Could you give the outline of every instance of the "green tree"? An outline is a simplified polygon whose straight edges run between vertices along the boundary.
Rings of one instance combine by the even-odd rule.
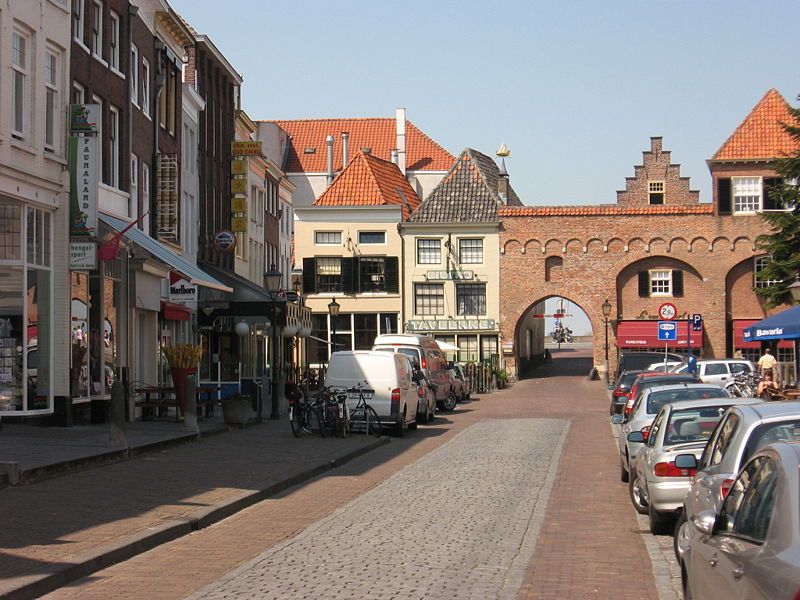
[[[762,212],[762,217],[769,226],[771,233],[761,235],[757,240],[757,247],[771,257],[757,277],[761,280],[778,281],[771,285],[754,289],[756,293],[765,300],[768,307],[773,307],[786,303],[793,303],[788,288],[800,274],[800,188],[798,184],[800,180],[800,109],[790,107],[792,122],[782,124],[783,128],[797,143],[797,149],[790,154],[776,160],[775,169],[781,176],[781,182],[767,190],[770,199],[774,201],[776,206],[783,206],[792,210],[776,212]]]

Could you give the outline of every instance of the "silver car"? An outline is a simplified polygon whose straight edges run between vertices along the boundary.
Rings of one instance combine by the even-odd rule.
[[[695,515],[705,510],[718,510],[731,487],[736,474],[755,452],[770,443],[780,441],[800,441],[800,401],[785,402],[767,402],[731,407],[718,425],[699,461],[694,464],[697,474],[684,501],[684,508],[675,529],[675,554],[679,559],[691,534],[689,524]],[[681,458],[691,465],[694,458],[693,454]]]
[[[730,396],[726,391],[716,385],[683,382],[685,383],[670,384],[644,389],[642,394],[634,404],[633,411],[626,421],[622,415],[612,416],[612,423],[621,424],[618,440],[618,445],[620,460],[620,478],[622,482],[629,482],[629,475],[639,450],[645,444],[628,441],[628,434],[634,431],[642,431],[645,443],[654,418],[663,405],[670,402],[716,398],[729,398]]]
[[[744,359],[707,359],[697,361],[696,366],[698,376],[706,383],[712,383],[724,387],[738,375],[744,373],[751,373],[755,371],[755,366],[751,361]],[[683,373],[688,371],[688,364],[682,364],[672,369],[672,372],[679,373]]]
[[[742,399],[734,398],[721,398],[714,400],[697,400],[667,404],[662,407],[652,424],[647,441],[639,452],[631,473],[630,488],[630,498],[637,512],[648,514],[651,533],[656,534],[672,533],[677,516],[690,485],[690,480],[695,474],[694,470],[676,467],[674,458],[679,454],[692,453],[699,458],[717,424],[728,408]],[[642,431],[632,431],[628,437],[631,442],[644,442]]]
[[[695,600],[727,598],[746,598],[750,600],[797,600],[800,587],[800,450],[798,443],[774,443],[757,452],[739,474],[719,511],[705,510],[693,516],[692,533],[681,564],[684,598]]]

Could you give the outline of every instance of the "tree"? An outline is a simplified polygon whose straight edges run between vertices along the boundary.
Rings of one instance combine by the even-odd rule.
[[[783,128],[797,143],[797,149],[790,154],[776,160],[775,169],[781,176],[780,182],[766,191],[777,206],[782,206],[791,209],[786,211],[772,212],[762,212],[762,217],[769,226],[771,233],[760,235],[757,240],[757,247],[771,257],[757,277],[760,280],[767,280],[777,282],[771,285],[754,289],[766,302],[767,307],[773,307],[786,303],[793,303],[788,287],[800,276],[800,185],[800,108],[789,108],[793,121],[782,124]]]

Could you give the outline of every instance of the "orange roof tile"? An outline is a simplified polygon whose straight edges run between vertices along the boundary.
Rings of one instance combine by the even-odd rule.
[[[498,217],[527,217],[574,216],[624,216],[647,215],[667,215],[714,214],[713,205],[708,203],[695,205],[662,205],[630,206],[608,205],[573,206],[499,207],[498,212]]]
[[[396,165],[367,153],[359,151],[323,194],[314,202],[314,206],[349,206],[394,205],[402,207],[403,219],[407,220],[410,215],[420,204],[420,199]]]
[[[285,172],[323,173],[327,167],[325,138],[330,134],[335,138],[334,146],[333,168],[336,172],[342,168],[342,132],[349,133],[349,153],[352,158],[359,149],[370,148],[371,154],[385,160],[391,160],[391,150],[396,148],[396,122],[394,118],[353,118],[349,119],[277,120],[267,121],[278,125],[290,135],[292,140],[285,167]],[[454,161],[454,157],[420,130],[412,122],[406,121],[406,159],[407,171],[447,171]],[[313,148],[314,152],[305,152]]]
[[[798,150],[798,144],[783,128],[783,123],[793,123],[794,119],[785,100],[777,90],[770,89],[733,133],[712,157],[711,161],[720,160],[745,160],[772,159],[782,157]]]

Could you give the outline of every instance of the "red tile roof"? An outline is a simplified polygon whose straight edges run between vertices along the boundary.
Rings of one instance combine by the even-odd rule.
[[[359,149],[370,148],[373,155],[390,161],[392,149],[396,149],[396,122],[394,118],[353,118],[349,119],[277,120],[267,121],[278,125],[291,136],[292,142],[287,158],[286,173],[324,173],[327,167],[325,138],[331,134],[334,138],[334,154],[333,167],[336,172],[342,168],[342,131],[349,134],[349,153],[352,158]],[[406,121],[406,159],[407,171],[447,171],[454,161],[454,157],[420,130],[412,122]],[[306,149],[313,149],[314,153],[306,153]]]
[[[750,160],[779,158],[798,150],[798,143],[784,131],[782,124],[794,122],[787,103],[780,93],[774,89],[770,89],[728,139],[713,156],[711,160]]]
[[[685,205],[658,205],[636,206],[602,205],[581,206],[583,205],[570,206],[502,207],[498,209],[498,217],[520,217],[579,216],[624,216],[647,215],[666,215],[713,214],[713,205],[709,204]]]
[[[396,165],[388,161],[382,160],[370,154],[359,151],[336,178],[328,189],[314,202],[314,206],[349,206],[394,205],[401,206],[403,210],[403,219],[407,220],[410,215],[420,204],[420,199]]]

